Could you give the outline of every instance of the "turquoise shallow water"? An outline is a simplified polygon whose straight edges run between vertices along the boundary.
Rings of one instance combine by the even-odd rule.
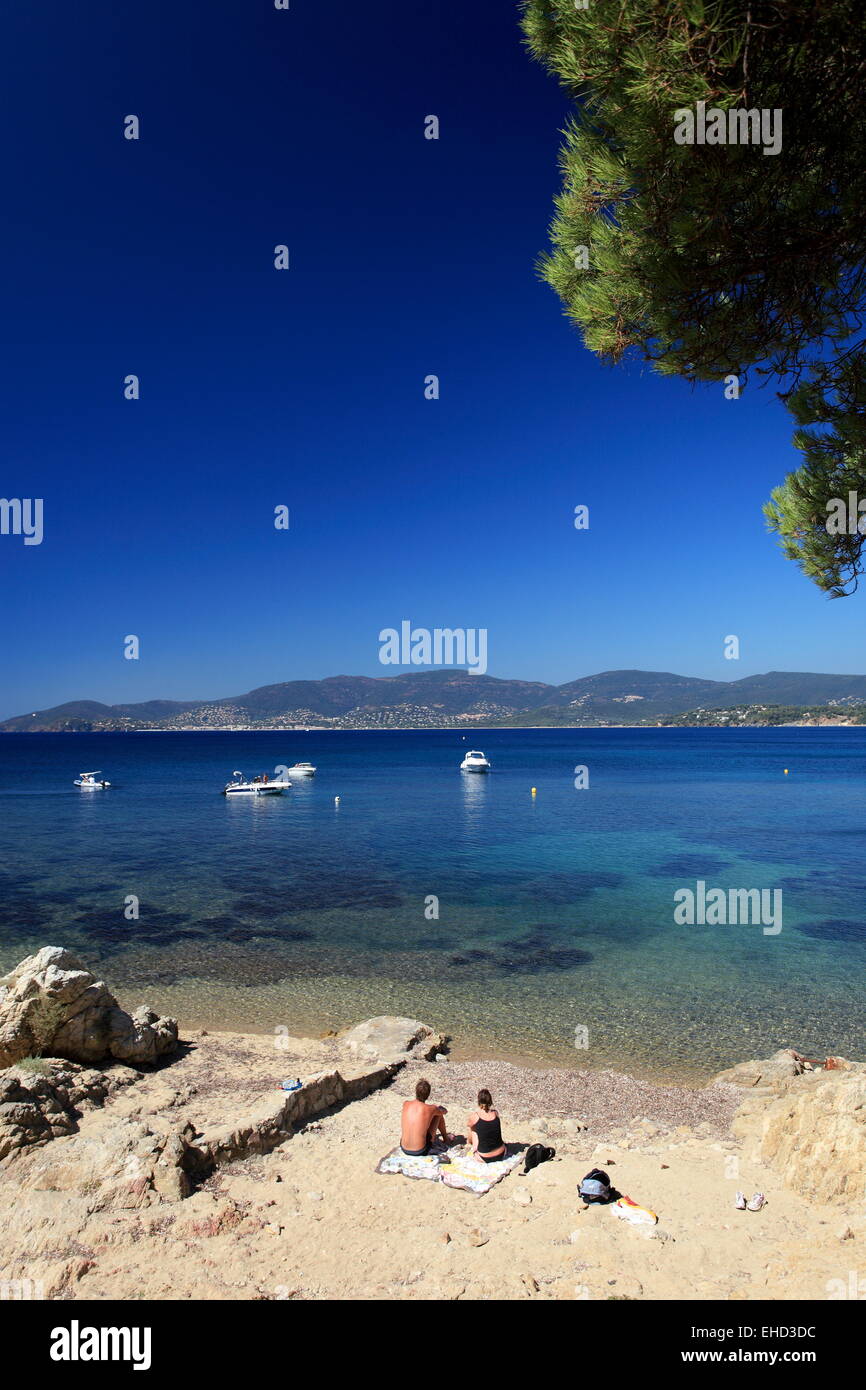
[[[809,1054],[865,1055],[866,913],[864,909],[866,729],[621,730],[445,732],[254,734],[25,735],[0,737],[0,967],[49,942],[74,947],[128,1003],[147,1001],[190,1025],[267,1031],[321,1029],[384,1011],[418,1015],[454,1033],[458,1052],[627,1070],[671,1079],[704,1076],[734,1061],[792,1044]],[[783,928],[773,937],[756,926],[677,926],[673,893],[700,880],[709,887],[782,889]],[[235,767],[254,773],[299,759],[316,762],[319,775],[278,799],[229,801],[217,794]],[[488,777],[460,775],[457,764],[468,746],[484,748],[495,768]],[[114,784],[108,792],[81,793],[71,785],[80,769],[99,766]],[[138,921],[123,916],[127,894],[141,900]],[[578,763],[589,767],[589,789],[573,786]],[[438,897],[438,920],[426,903]]]

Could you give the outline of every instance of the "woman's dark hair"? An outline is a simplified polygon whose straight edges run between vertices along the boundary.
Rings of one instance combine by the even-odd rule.
[[[415,1089],[416,1099],[423,1102],[429,1097],[431,1090],[431,1086],[428,1080],[424,1079],[420,1079],[417,1083]]]
[[[486,1111],[492,1107],[492,1096],[488,1089],[481,1089],[478,1093],[477,1101],[480,1108]]]

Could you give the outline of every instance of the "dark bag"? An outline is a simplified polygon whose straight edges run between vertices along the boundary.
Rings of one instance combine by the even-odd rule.
[[[524,1175],[540,1164],[555,1158],[555,1149],[543,1146],[539,1143],[533,1143],[526,1151],[525,1158]]]
[[[612,1191],[609,1177],[604,1171],[596,1168],[590,1171],[579,1184],[579,1195],[586,1204],[598,1203],[609,1203],[612,1199]]]

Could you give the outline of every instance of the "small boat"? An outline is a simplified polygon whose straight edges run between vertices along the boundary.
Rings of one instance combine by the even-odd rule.
[[[489,772],[491,769],[491,765],[482,752],[477,750],[469,750],[460,765],[460,770],[468,772]]]
[[[313,777],[316,772],[316,767],[309,762],[299,762],[288,768],[288,778]]]
[[[260,775],[248,781],[240,771],[234,771],[233,780],[224,787],[223,794],[227,796],[234,795],[249,795],[254,796],[279,795],[292,784],[287,781],[276,780],[270,781],[267,774]]]
[[[99,771],[92,772],[83,772],[79,774],[79,778],[75,780],[74,785],[81,788],[92,789],[103,789],[107,788],[111,785],[109,781],[102,779]]]

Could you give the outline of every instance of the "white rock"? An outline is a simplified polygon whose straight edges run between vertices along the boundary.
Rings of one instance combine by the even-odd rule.
[[[178,1025],[174,1019],[161,1018],[144,1004],[131,1015],[122,1010],[104,982],[97,979],[75,955],[62,947],[45,947],[24,960],[0,981],[0,1069],[8,1068],[26,1056],[49,1055],[82,1062],[100,1061],[109,1057],[131,1064],[155,1062],[159,1057],[177,1049]]]

